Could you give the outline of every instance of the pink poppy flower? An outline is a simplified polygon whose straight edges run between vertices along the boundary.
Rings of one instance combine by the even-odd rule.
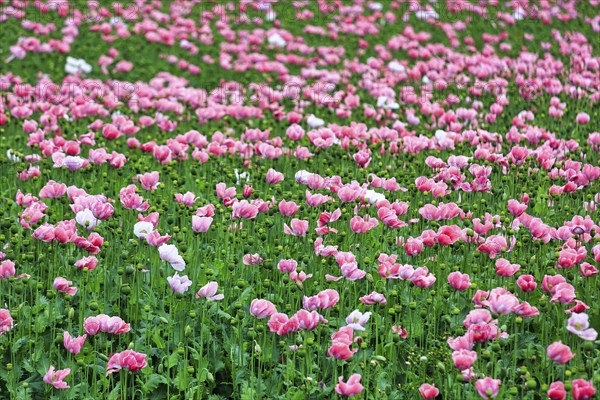
[[[209,229],[213,221],[213,217],[200,217],[195,215],[193,216],[192,217],[192,230],[195,232],[207,232]]]
[[[178,204],[182,204],[188,207],[192,207],[195,202],[198,198],[196,197],[194,193],[188,191],[185,194],[177,193],[174,196]]]
[[[128,369],[133,372],[139,370],[147,366],[146,358],[146,354],[136,352],[132,350],[126,350],[120,353],[116,353],[112,355],[107,364],[107,368],[106,375],[107,376],[124,368]]]
[[[476,388],[480,396],[484,399],[488,400],[497,396],[499,392],[499,388],[502,382],[498,379],[493,379],[488,377],[481,379],[477,380],[476,384]]]
[[[10,260],[5,260],[0,263],[0,279],[7,279],[14,276],[16,272],[15,267],[15,263]]]
[[[255,299],[251,301],[250,310],[250,314],[260,319],[264,318],[269,317],[277,312],[276,308],[274,304],[267,300],[259,299]]]
[[[254,219],[258,215],[259,211],[258,207],[254,204],[250,203],[246,200],[242,200],[235,203],[232,208],[232,212],[231,219],[237,219],[241,218],[246,219]]]
[[[66,389],[70,388],[64,380],[70,373],[72,371],[68,368],[61,370],[56,370],[55,372],[54,366],[51,365],[49,369],[43,377],[43,381],[53,386],[58,389]]]
[[[423,398],[429,400],[434,398],[438,396],[439,394],[439,390],[433,385],[427,383],[423,383],[419,388],[419,392]]]
[[[54,281],[53,285],[55,289],[66,294],[70,294],[68,295],[73,296],[77,293],[78,290],[77,287],[70,286],[72,285],[72,281],[70,281],[62,277],[57,277]]]
[[[470,278],[468,274],[463,274],[458,271],[454,271],[448,275],[448,283],[456,290],[463,291],[468,289],[471,285]]]
[[[9,332],[13,327],[14,324],[12,316],[10,314],[9,310],[0,308],[0,336],[1,336],[5,333]]]
[[[125,323],[121,318],[116,316],[112,317],[105,314],[100,314],[94,317],[89,317],[84,320],[84,329],[87,335],[94,335],[100,332],[108,333],[117,335],[126,333],[130,331],[130,324]]]
[[[81,350],[87,338],[87,334],[80,336],[74,338],[70,336],[69,332],[65,331],[63,334],[63,343],[65,348],[70,352],[74,354],[78,354]]]
[[[565,364],[575,356],[570,350],[569,346],[565,345],[560,341],[555,342],[548,346],[547,351],[547,356],[553,361],[559,364]]]
[[[284,174],[277,171],[271,168],[272,169],[269,169],[266,175],[266,182],[272,185],[276,184],[284,180]]]
[[[159,179],[159,171],[154,171],[146,173],[142,174],[138,174],[136,177],[137,180],[141,185],[144,189],[150,191],[158,189]]]
[[[207,300],[216,301],[221,300],[225,297],[224,296],[223,294],[216,294],[216,293],[218,289],[218,283],[216,282],[209,282],[209,283],[201,288],[196,294],[196,298],[203,297],[207,299]]]
[[[308,221],[304,220],[300,220],[295,218],[290,222],[291,228],[284,222],[284,233],[289,235],[296,236],[305,236],[308,230]]]
[[[192,281],[185,275],[180,277],[176,271],[175,276],[167,277],[167,281],[168,281],[171,288],[174,292],[182,294],[186,292],[192,284]]]
[[[466,349],[460,349],[462,350],[457,350],[453,352],[452,357],[455,367],[461,371],[470,368],[474,364],[477,359],[477,352]]]
[[[572,386],[572,392],[574,400],[587,400],[593,398],[596,392],[591,381],[586,381],[583,379],[576,379],[571,382]]]
[[[597,336],[597,332],[594,328],[590,328],[589,319],[588,315],[584,313],[573,313],[569,319],[568,322],[567,330],[585,340],[592,341],[596,340]]]
[[[278,207],[280,212],[283,216],[291,217],[299,210],[300,206],[298,206],[295,202],[291,201],[288,202],[283,199],[279,203]]]
[[[560,381],[556,381],[556,382],[551,383],[547,392],[547,393],[549,400],[562,400],[566,399],[567,395],[567,391],[565,389],[564,383]]]
[[[366,296],[363,296],[358,299],[362,302],[362,303],[367,305],[380,304],[384,305],[388,303],[384,295],[376,292],[372,292],[372,293]]]
[[[361,378],[361,374],[353,374],[348,378],[347,382],[343,382],[343,376],[338,377],[338,383],[335,387],[335,391],[339,394],[345,396],[350,396],[348,397],[354,396],[362,392],[364,389],[360,382]]]

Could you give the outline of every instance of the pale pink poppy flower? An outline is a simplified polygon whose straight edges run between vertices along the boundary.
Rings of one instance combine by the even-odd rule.
[[[54,198],[63,196],[67,190],[67,186],[63,183],[58,183],[52,180],[51,180],[40,190],[39,195],[42,198]]]
[[[581,125],[585,125],[589,123],[590,119],[590,117],[587,113],[581,112],[582,113],[578,113],[576,117],[576,123]]]
[[[296,261],[292,259],[283,259],[279,261],[277,268],[282,272],[287,273],[295,272],[298,265],[297,261]]]
[[[380,293],[376,292],[372,292],[371,294],[364,296],[360,297],[359,299],[362,303],[367,305],[380,304],[384,305],[388,303],[384,295]]]
[[[14,326],[14,322],[12,317],[10,314],[9,310],[0,308],[0,336],[1,336],[5,333],[9,332],[13,327]]]
[[[359,349],[350,349],[350,347],[354,341],[353,337],[354,331],[350,326],[344,326],[331,336],[332,340],[332,345],[328,348],[327,353],[327,357],[333,357],[339,360],[346,360],[352,357]]]
[[[297,319],[298,323],[298,329],[303,330],[310,331],[316,329],[319,323],[327,323],[328,321],[324,318],[316,311],[309,311],[302,309],[297,311],[292,318]]]
[[[173,268],[178,271],[183,271],[186,265],[181,255],[179,255],[178,250],[174,245],[162,244],[158,248],[160,258],[164,261],[170,263]]]
[[[207,205],[200,207],[196,210],[196,215],[202,217],[212,217],[214,216],[215,206],[212,204],[207,204]]]
[[[145,237],[147,243],[152,246],[157,247],[161,246],[170,240],[171,236],[167,234],[162,236],[160,234],[157,230],[153,230],[148,234]],[[171,264],[172,266],[181,264],[185,265],[183,259],[178,256]]]
[[[522,291],[526,292],[530,292],[536,289],[537,285],[535,281],[535,277],[531,275],[521,275],[517,280],[517,284]]]
[[[490,309],[493,313],[497,314],[502,315],[508,314],[515,311],[516,307],[519,305],[519,301],[515,295],[509,292],[502,288],[497,288],[491,290],[489,295],[485,303]]]
[[[290,217],[294,215],[300,208],[295,202],[291,201],[287,202],[286,200],[282,199],[279,204],[278,206],[279,210],[282,215]]]
[[[14,276],[16,272],[14,262],[10,260],[3,260],[0,264],[0,279],[7,279]],[[4,257],[0,257],[0,261],[2,258]]]
[[[142,174],[138,174],[136,177],[137,181],[141,184],[144,189],[149,191],[158,189],[159,179],[159,171],[154,171],[146,173]]]
[[[67,389],[71,387],[63,380],[70,374],[71,370],[68,368],[61,370],[55,370],[54,366],[51,365],[46,373],[43,378],[43,381],[53,386],[58,389]]]
[[[448,275],[448,282],[455,290],[462,291],[467,290],[471,285],[470,279],[468,274],[463,274],[458,271],[454,271]]]
[[[277,311],[274,304],[267,300],[259,299],[255,299],[251,301],[250,310],[250,314],[260,319],[268,317],[276,313]]]
[[[266,175],[266,182],[272,185],[276,184],[284,180],[284,176],[283,173],[278,172],[271,168],[272,169],[269,169]]]
[[[303,271],[298,272],[296,271],[292,271],[289,275],[291,281],[301,283],[308,279],[312,278],[314,274],[307,274]]]
[[[596,340],[597,332],[594,328],[590,328],[589,320],[589,316],[584,313],[573,313],[569,319],[568,322],[567,330],[585,340],[591,341]]]
[[[243,263],[246,265],[253,265],[260,264],[264,261],[262,257],[260,257],[258,253],[254,253],[256,254],[247,254],[243,256]]]
[[[81,336],[75,337],[70,336],[69,332],[65,331],[63,334],[63,342],[64,346],[67,350],[73,354],[79,354],[82,348],[85,343],[87,337],[87,333]]]
[[[193,216],[192,217],[192,230],[195,232],[207,232],[211,225],[213,221],[213,217],[200,217],[195,215]]]
[[[209,283],[201,288],[196,294],[196,298],[203,297],[207,299],[207,300],[216,301],[221,300],[225,297],[224,296],[223,294],[216,294],[216,293],[218,289],[218,283],[216,282],[209,282]]]
[[[185,275],[180,277],[176,271],[175,276],[167,277],[167,281],[168,281],[171,288],[174,292],[182,294],[186,292],[192,284],[192,281]]]
[[[94,256],[87,256],[89,257],[84,257],[76,261],[74,265],[78,268],[82,269],[87,268],[88,271],[91,271],[95,269],[98,264],[98,259]]]
[[[174,196],[178,204],[182,204],[188,207],[192,207],[196,200],[198,199],[193,192],[188,192],[184,193],[186,194],[176,193]]]
[[[352,231],[358,233],[364,233],[374,228],[378,225],[378,220],[370,217],[368,215],[364,217],[357,216],[353,217],[350,221],[350,226]]]
[[[480,379],[476,381],[476,388],[480,396],[484,399],[488,400],[497,396],[499,392],[499,388],[502,382],[498,379],[493,379],[489,377],[485,377],[487,378]]]
[[[501,259],[496,260],[495,264],[496,268],[496,274],[500,276],[506,277],[510,277],[514,275],[521,268],[519,264],[512,264],[507,260],[503,258],[499,258]]]
[[[362,392],[364,389],[363,385],[360,382],[361,378],[361,374],[353,374],[348,378],[347,382],[343,382],[343,376],[338,377],[338,383],[335,387],[335,391],[340,395],[347,396],[354,396]]]
[[[320,292],[316,295],[310,297],[304,296],[302,302],[304,308],[308,310],[325,309],[329,309],[333,307],[338,303],[339,299],[339,295],[337,291],[333,289],[327,289]]]
[[[284,233],[289,235],[298,236],[305,236],[308,230],[308,221],[304,220],[300,220],[295,218],[290,222],[291,228],[284,222]]]
[[[254,204],[250,203],[246,200],[241,200],[241,201],[234,203],[232,208],[232,212],[231,219],[237,219],[241,218],[246,219],[254,219],[258,215],[259,211],[258,207]]]
[[[220,182],[216,186],[216,193],[218,197],[222,199],[227,198],[227,197],[232,198],[236,196],[236,188],[234,187],[227,188],[225,183]]]
[[[354,330],[358,330],[362,331],[365,330],[364,326],[371,316],[371,312],[362,313],[358,310],[354,310],[346,319],[347,326],[351,327]]]

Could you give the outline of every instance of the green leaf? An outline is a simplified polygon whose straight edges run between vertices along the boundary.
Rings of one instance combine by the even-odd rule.
[[[220,309],[218,310],[217,311],[217,315],[222,318],[228,320],[232,319],[233,317],[229,314],[225,312]]]
[[[253,400],[257,399],[256,392],[256,390],[250,387],[247,382],[242,383],[241,396],[241,400]]]
[[[120,393],[121,383],[122,382],[118,381],[114,388],[109,394],[107,398],[107,400],[118,400],[120,396],[119,397]]]
[[[153,391],[161,384],[167,384],[168,380],[162,375],[156,374],[153,374],[149,375],[147,380],[145,384],[143,385],[142,389],[144,393],[148,393]]]
[[[164,339],[160,336],[158,332],[155,332],[152,337],[152,339],[157,348],[162,349],[163,349],[166,347]]]
[[[12,352],[14,353],[18,352],[20,348],[24,346],[28,341],[29,343],[29,338],[27,337],[20,337],[12,346]]]
[[[177,364],[179,360],[179,357],[176,351],[169,356],[167,363],[167,368],[171,368]]]
[[[27,390],[22,386],[20,386],[17,391],[17,398],[19,399],[26,400],[30,400],[32,399],[31,394],[32,394],[31,390]]]
[[[378,375],[377,382],[377,389],[382,391],[386,391],[390,386],[389,379],[387,373],[383,372]]]
[[[174,381],[175,384],[177,388],[181,391],[185,390],[189,385],[190,380],[189,379],[186,368],[185,367],[179,369],[176,377]]]
[[[35,333],[42,333],[46,330],[49,325],[49,320],[47,312],[43,312],[37,316],[34,325],[34,329],[33,329]]]

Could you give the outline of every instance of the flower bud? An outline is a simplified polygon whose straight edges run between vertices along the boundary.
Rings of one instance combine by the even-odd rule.
[[[535,380],[531,379],[530,379],[526,381],[526,387],[528,390],[537,388],[537,382]]]

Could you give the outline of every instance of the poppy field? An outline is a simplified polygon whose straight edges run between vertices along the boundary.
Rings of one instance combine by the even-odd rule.
[[[128,2],[49,0],[0,0],[0,373],[0,399],[155,400],[200,399],[475,399],[600,399],[600,278],[600,1],[454,0],[140,0]]]

